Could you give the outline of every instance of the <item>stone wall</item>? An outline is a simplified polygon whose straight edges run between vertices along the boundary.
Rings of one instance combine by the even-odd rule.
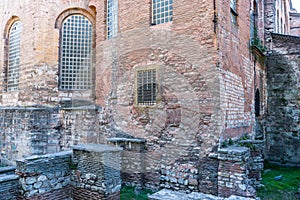
[[[124,150],[121,153],[121,160],[122,158],[121,167],[121,175],[122,183],[123,185],[140,187],[144,187],[145,182],[144,178],[145,174],[145,166],[144,159],[146,149],[145,148],[145,140],[132,138],[109,138],[108,140],[108,144],[120,147]]]
[[[16,200],[18,195],[19,187],[19,177],[18,175],[10,174],[0,174],[0,191],[1,195],[0,199],[11,200]]]
[[[33,197],[37,195],[42,195],[53,191],[62,189],[67,186],[70,185],[71,181],[70,176],[71,172],[70,167],[72,152],[62,152],[59,153],[41,156],[34,156],[28,157],[24,159],[17,160],[17,168],[16,172],[20,177],[20,186],[21,184],[20,194],[22,197],[29,198]]]
[[[267,64],[268,84],[268,112],[266,128],[266,149],[265,158],[269,161],[284,165],[295,165],[299,166],[300,162],[300,157],[298,156],[300,152],[299,144],[300,140],[299,132],[300,128],[299,124],[299,115],[300,111],[299,106],[299,55],[300,41],[298,37],[273,34],[273,52],[269,56]]]
[[[100,132],[99,134],[101,114],[99,114],[98,109],[94,106],[79,107],[73,104],[66,106],[64,103],[65,108],[42,107],[38,108],[30,107],[2,107],[0,110],[0,144],[1,154],[0,156],[1,162],[11,164],[16,159],[33,155],[39,155],[53,153],[63,150],[70,150],[70,146],[82,143],[87,143],[92,142],[96,143],[101,141]]]
[[[300,36],[300,13],[290,13],[291,30],[291,35],[296,36]]]
[[[218,158],[220,160],[218,174],[218,195],[228,197],[234,194],[235,195],[249,197],[256,197],[256,192],[250,183],[248,175],[249,175],[249,162],[250,152],[249,148],[243,147],[229,147],[225,148],[219,149]]]
[[[121,167],[121,159],[120,155],[122,149],[105,145],[89,144],[83,145],[77,145],[73,147],[73,163],[76,169],[73,173],[72,178],[74,189],[74,199],[107,199],[117,199],[120,197],[117,197],[120,191],[121,187],[121,177],[120,173]]]
[[[120,154],[122,149],[105,145],[88,144],[90,145],[78,145],[73,147],[73,153],[69,151],[39,156],[33,156],[17,160],[17,164],[16,175],[11,173],[12,167],[1,169],[0,180],[0,189],[2,197],[0,199],[5,199],[12,200],[16,199],[33,200],[40,199],[45,200],[54,199],[65,200],[63,199],[87,200],[94,199],[115,200],[120,198],[121,178],[120,174],[121,164]]]
[[[0,159],[4,162],[13,163],[15,159],[16,159],[32,155],[37,155],[49,153],[54,153],[60,151],[60,126],[58,113],[58,109],[48,108],[21,108],[15,107],[11,108],[7,107],[6,108],[2,107],[0,110],[0,142],[1,154]]]

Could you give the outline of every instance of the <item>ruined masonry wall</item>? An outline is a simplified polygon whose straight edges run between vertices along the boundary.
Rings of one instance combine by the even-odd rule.
[[[33,155],[39,155],[59,152],[62,150],[70,150],[71,146],[81,143],[98,143],[100,140],[100,135],[97,124],[99,124],[98,117],[101,118],[97,109],[93,108],[73,109],[62,109],[46,107],[38,108],[20,108],[18,107],[6,108],[1,107],[0,110],[0,150],[1,148],[0,162],[8,164],[13,164],[15,159]]]
[[[20,187],[21,185],[20,193],[21,197],[30,198],[37,195],[42,195],[46,193],[50,192],[54,190],[62,189],[70,184],[71,182],[70,176],[71,172],[70,167],[72,152],[60,152],[62,153],[51,154],[53,155],[36,156],[28,157],[24,159],[17,160],[17,168],[16,172],[20,177]]]
[[[299,62],[299,58],[300,41],[298,37],[277,35],[278,34],[273,34],[273,48],[272,55],[269,56],[267,64],[268,86],[268,114],[266,126],[266,149],[265,158],[269,161],[284,165],[300,166],[300,146],[299,148],[300,139],[299,130],[300,132],[299,119],[300,110],[299,103],[299,85],[300,87],[299,79],[300,75]]]
[[[248,175],[249,175],[248,165],[249,165],[250,152],[249,148],[241,147],[229,147],[227,148],[219,149],[218,158],[220,160],[218,174],[218,194],[221,196],[228,197],[233,194],[235,195],[249,197],[256,197],[256,192],[250,183]]]
[[[74,195],[75,199],[113,199],[113,197],[117,198],[121,188],[121,177],[120,173],[121,167],[121,148],[113,147],[105,145],[89,144],[84,145],[77,145],[73,147],[73,163],[75,166],[75,170],[72,176],[72,181],[74,188]]]
[[[9,199],[14,200],[18,196],[19,182],[19,176],[17,175],[12,175],[14,174],[9,175],[5,174],[0,174],[0,193],[1,195],[0,199],[6,200]]]

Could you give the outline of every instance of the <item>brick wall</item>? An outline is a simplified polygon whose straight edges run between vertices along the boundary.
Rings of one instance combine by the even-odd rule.
[[[254,118],[253,114],[254,94],[254,58],[251,53],[250,42],[250,12],[253,7],[252,2],[246,1],[237,1],[237,11],[238,15],[236,24],[231,21],[230,1],[220,0],[217,5],[218,24],[217,29],[217,43],[219,50],[219,55],[218,65],[221,69],[220,82],[220,89],[222,117],[222,126],[224,127],[224,131],[222,135],[222,139],[231,138],[237,138],[245,133],[252,134],[253,130]],[[259,11],[261,11],[262,7],[259,7]],[[258,22],[262,22],[261,18]]]
[[[235,195],[249,197],[256,197],[256,192],[250,183],[248,175],[249,173],[248,169],[250,153],[249,149],[244,147],[227,147],[229,148],[220,149],[218,154],[218,158],[220,161],[219,165],[218,178],[218,194],[221,196],[228,197],[233,194]]]
[[[165,24],[151,26],[151,0],[129,0],[119,1],[118,22],[119,31],[117,37],[106,40],[106,8],[105,1],[71,0],[41,2],[35,3],[31,1],[13,2],[5,0],[0,2],[1,19],[0,30],[3,34],[9,20],[13,15],[18,16],[24,24],[24,32],[29,34],[22,34],[20,84],[20,92],[3,92],[1,100],[4,106],[51,106],[64,108],[54,113],[59,115],[59,139],[47,140],[41,135],[40,142],[51,141],[59,143],[59,149],[68,149],[70,145],[82,143],[106,143],[107,138],[116,136],[120,130],[133,137],[146,140],[144,159],[144,180],[147,187],[159,189],[162,166],[182,166],[192,163],[191,169],[198,169],[202,164],[197,162],[207,160],[210,153],[216,151],[220,139],[240,136],[245,133],[252,133],[254,121],[253,109],[254,89],[254,64],[249,47],[250,33],[249,24],[250,4],[247,0],[239,1],[238,10],[238,26],[232,25],[230,21],[229,1],[224,0],[199,2],[198,0],[174,1],[173,10],[173,21]],[[83,91],[58,91],[59,29],[60,23],[66,15],[74,11],[88,14],[95,24],[93,50],[93,86],[91,90]],[[136,103],[136,70],[154,66],[157,71],[157,103],[153,106],[141,106]],[[205,182],[205,178],[210,177],[213,188],[215,183],[213,170],[206,170],[212,174],[205,176],[198,176],[198,182]],[[81,107],[92,106],[94,102],[103,107],[101,111],[97,106],[91,109],[85,109]],[[26,144],[32,141],[22,135]],[[65,106],[70,102],[74,109]],[[1,49],[0,54],[4,56],[5,50]],[[207,190],[206,185],[198,190]],[[2,39],[0,46],[5,46]],[[27,154],[32,153],[26,149]],[[46,144],[41,144],[44,149]]]

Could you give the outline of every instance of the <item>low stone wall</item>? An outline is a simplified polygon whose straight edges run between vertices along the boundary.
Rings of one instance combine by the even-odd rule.
[[[85,199],[104,199],[102,200],[111,199],[119,199],[119,194],[121,187],[121,178],[120,174],[121,166],[121,148],[113,147],[107,145],[91,144],[85,144],[83,145],[77,145],[73,147],[73,163],[76,169],[74,169],[72,177],[72,181],[74,188],[73,198],[78,200]]]
[[[160,176],[161,184],[161,188],[165,188],[175,190],[183,190],[187,192],[198,191],[198,174],[199,176],[198,170],[195,164],[193,163],[186,163],[182,164],[176,163],[172,166],[166,166],[162,165],[161,170],[161,178]]]
[[[143,187],[144,185],[144,181],[145,165],[143,164],[145,161],[144,155],[145,153],[145,140],[140,139],[124,138],[110,138],[107,140],[109,144],[115,146],[121,147],[123,150],[121,153],[122,161],[122,167],[121,172],[122,184],[128,186],[132,186]]]
[[[218,174],[218,192],[219,196],[225,197],[229,197],[231,195],[235,195],[247,197],[256,197],[256,192],[254,188],[253,188],[249,179],[249,170],[250,153],[250,149],[246,147],[239,147],[231,146],[233,147],[223,148],[219,149],[218,154],[218,159],[220,160]]]
[[[21,197],[27,198],[31,198],[35,196],[39,196],[50,192],[54,194],[52,191],[61,190],[71,184],[70,175],[71,174],[70,167],[72,152],[68,151],[69,152],[63,152],[52,154],[45,155],[41,156],[32,156],[27,158],[21,159],[16,161],[17,165],[16,173],[20,176],[20,193]]]
[[[19,187],[19,176],[10,174],[11,175],[6,175],[2,174],[1,176],[0,174],[0,199],[7,200],[13,200],[17,199]]]

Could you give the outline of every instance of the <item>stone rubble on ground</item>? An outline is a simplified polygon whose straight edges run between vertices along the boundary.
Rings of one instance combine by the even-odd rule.
[[[185,192],[174,191],[166,189],[163,189],[158,192],[153,194],[149,196],[149,200],[259,200],[259,198],[254,198],[242,197],[233,195],[228,198],[224,198],[202,193],[193,192],[189,194],[183,193]]]

